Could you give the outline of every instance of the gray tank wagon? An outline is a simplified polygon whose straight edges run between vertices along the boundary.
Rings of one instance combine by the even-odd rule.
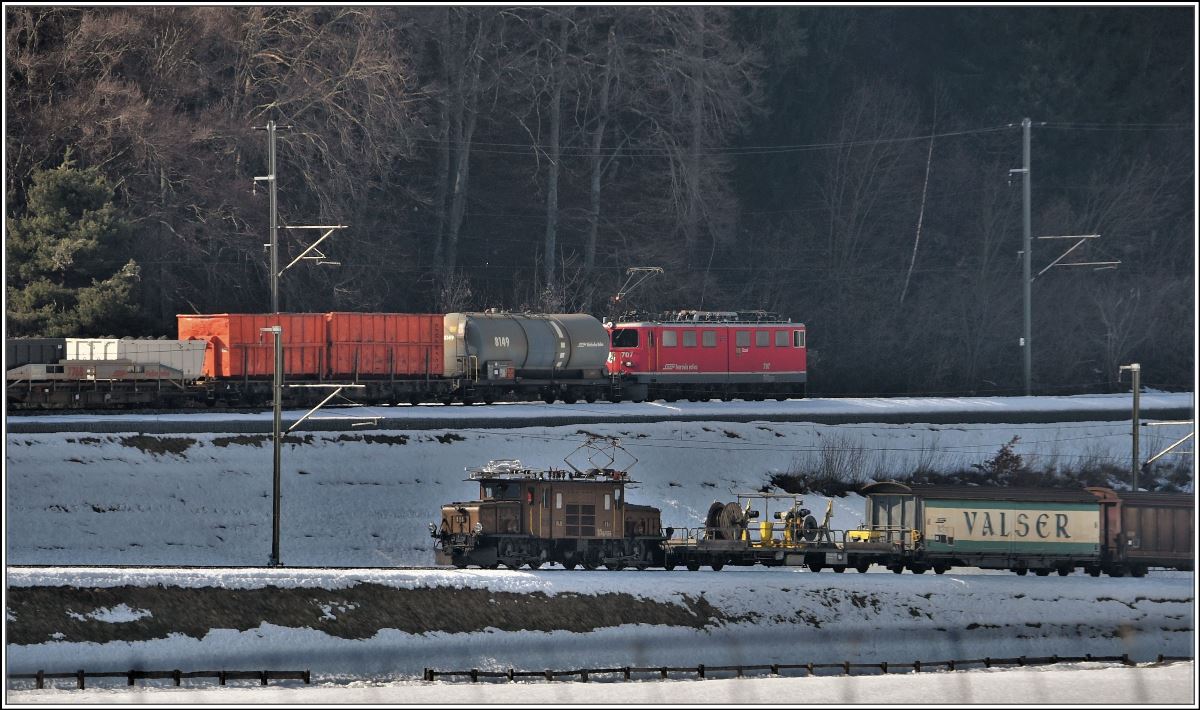
[[[592,402],[599,398],[613,396],[613,384],[605,369],[609,351],[609,336],[602,323],[589,314],[449,313],[444,318],[444,377],[462,382],[458,395],[466,401],[479,400],[489,403],[512,392],[536,390],[547,403],[559,399],[570,404],[580,399]]]

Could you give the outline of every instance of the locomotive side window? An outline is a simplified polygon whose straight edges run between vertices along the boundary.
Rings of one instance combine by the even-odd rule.
[[[763,330],[759,330],[755,332],[756,347],[769,347],[770,343],[770,331]]]
[[[561,510],[563,507],[562,494],[563,493],[559,492],[555,494],[555,508]]]
[[[637,348],[639,343],[639,332],[635,329],[617,329],[613,331],[612,340],[612,346],[615,348]]]
[[[661,342],[663,347],[676,347],[677,343],[677,333],[673,330],[664,330],[662,333],[662,338]]]
[[[750,343],[750,331],[736,331],[735,341],[736,347],[749,347]],[[707,338],[705,344],[708,345]]]
[[[716,331],[710,330],[702,331],[702,345],[705,347],[716,347]]]
[[[793,331],[794,347],[799,348],[805,347],[805,332],[797,330]]]
[[[775,333],[775,347],[787,347],[789,342],[788,332],[785,330],[777,330]]]
[[[604,510],[611,510],[611,496],[608,494],[604,494]]]
[[[685,330],[683,333],[683,347],[695,347],[697,343],[696,331],[692,330]]]

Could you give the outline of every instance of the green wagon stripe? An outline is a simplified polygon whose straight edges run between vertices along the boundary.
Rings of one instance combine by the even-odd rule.
[[[927,510],[932,507],[955,509],[1009,509],[1059,511],[1098,511],[1098,504],[1080,503],[1036,502],[1016,501],[964,500],[929,499],[924,501]]]
[[[957,551],[967,553],[985,552],[1008,553],[1049,553],[1072,554],[1095,554],[1098,550],[1098,544],[1094,542],[1024,542],[1018,541],[1010,542],[1002,540],[988,541],[956,540],[954,545],[930,542],[925,546],[929,552],[950,552]]]

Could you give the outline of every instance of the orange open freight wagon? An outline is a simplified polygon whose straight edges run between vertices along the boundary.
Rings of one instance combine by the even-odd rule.
[[[261,328],[282,325],[284,372],[289,377],[303,379],[320,379],[326,367],[327,322],[325,313],[293,313],[289,314],[224,314],[178,315],[178,339],[202,339],[208,342],[203,373],[208,378],[250,378],[271,377],[274,371],[274,346],[272,333],[262,333]]]
[[[440,375],[443,361],[443,314],[430,314],[332,312],[327,314],[329,351],[329,376],[336,379],[348,377],[431,377]]]

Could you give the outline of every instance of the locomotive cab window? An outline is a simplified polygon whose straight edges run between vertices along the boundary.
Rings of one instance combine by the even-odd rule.
[[[805,332],[797,330],[793,332],[794,347],[799,348],[805,347]]]
[[[677,343],[677,333],[673,330],[664,330],[662,333],[661,343],[663,347],[676,347]]]
[[[639,332],[635,329],[615,329],[612,335],[612,346],[615,348],[637,348],[639,344]]]
[[[518,484],[510,484],[500,482],[484,486],[484,498],[498,500],[517,500],[520,492]]]
[[[787,347],[789,343],[789,339],[788,332],[784,330],[777,330],[775,333],[775,347]]]

